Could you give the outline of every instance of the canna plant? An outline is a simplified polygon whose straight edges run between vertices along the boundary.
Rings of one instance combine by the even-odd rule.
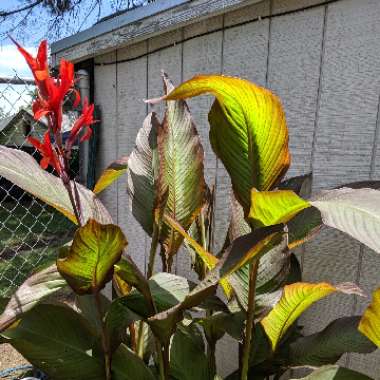
[[[356,183],[323,192],[310,199],[311,174],[283,180],[290,163],[287,128],[284,111],[278,98],[269,91],[245,80],[219,75],[197,76],[175,88],[167,75],[163,73],[164,95],[147,103],[167,102],[162,122],[154,111],[146,117],[136,139],[136,146],[129,156],[110,164],[91,191],[70,178],[70,157],[73,144],[90,138],[94,107],[84,100],[81,114],[73,125],[69,138],[64,142],[62,136],[62,104],[67,96],[75,96],[74,108],[80,104],[80,96],[75,89],[73,64],[62,59],[58,77],[51,76],[48,66],[46,42],[42,42],[35,58],[18,45],[33,73],[39,94],[33,105],[35,119],[47,118],[47,130],[42,141],[29,139],[42,155],[40,165],[26,153],[0,145],[0,174],[56,209],[78,225],[71,242],[59,249],[55,262],[47,264],[29,277],[9,299],[0,301],[0,343],[9,343],[51,379],[178,380],[220,380],[215,358],[216,343],[226,334],[230,335],[239,347],[239,361],[227,379],[266,379],[273,375],[278,379],[290,368],[307,367],[314,370],[304,379],[370,379],[366,376],[335,364],[345,352],[371,353],[380,346],[380,294],[378,289],[363,316],[349,316],[335,320],[319,332],[305,337],[296,320],[315,302],[334,293],[363,296],[363,292],[354,284],[302,283],[298,260],[293,251],[316,235],[323,225],[341,230],[380,254],[380,194],[378,182]],[[216,98],[209,113],[210,137],[212,148],[227,170],[232,182],[231,218],[223,249],[216,253],[213,244],[214,227],[218,222],[214,217],[214,195],[204,179],[203,148],[185,99],[211,93]],[[128,253],[128,240],[99,199],[99,194],[122,175],[128,175],[127,188],[134,217],[152,240],[147,274],[141,272]],[[199,279],[196,283],[173,273],[173,261],[182,246],[191,257],[192,267]],[[74,297],[64,298],[51,296],[68,290]],[[107,286],[113,289],[112,300],[102,290]],[[155,274],[159,255],[161,259],[163,271]],[[56,176],[44,170],[49,166],[55,170]]]

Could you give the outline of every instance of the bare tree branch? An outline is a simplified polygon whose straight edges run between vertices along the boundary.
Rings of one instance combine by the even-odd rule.
[[[24,12],[22,11],[28,10],[35,7],[43,2],[43,0],[36,0],[36,1],[23,7],[14,9],[9,11],[0,11],[0,17],[7,17],[13,15],[17,13]]]

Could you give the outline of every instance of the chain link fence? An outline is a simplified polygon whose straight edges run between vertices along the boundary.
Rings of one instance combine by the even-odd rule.
[[[58,247],[70,240],[75,226],[66,218],[49,206],[40,201],[0,176],[0,297],[7,297],[21,284],[36,267],[46,265],[55,259]],[[35,92],[33,80],[21,78],[17,75],[12,78],[0,78],[0,145],[22,150],[30,154],[39,162],[41,156],[32,145],[28,142],[27,137],[32,136],[40,139],[47,129],[43,121],[34,120],[31,110],[31,106]],[[73,177],[79,174],[79,153],[77,149],[72,160]],[[66,114],[63,119],[67,126],[72,122],[73,114]]]

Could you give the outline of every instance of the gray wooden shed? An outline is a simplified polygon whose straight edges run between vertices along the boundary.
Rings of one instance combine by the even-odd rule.
[[[280,96],[285,107],[290,134],[292,161],[289,177],[314,171],[313,191],[353,181],[380,178],[379,111],[380,75],[380,0],[172,0],[157,1],[150,5],[109,18],[90,29],[51,45],[54,63],[63,57],[93,68],[94,101],[100,107],[102,120],[97,166],[98,174],[112,160],[132,151],[137,132],[149,109],[141,100],[162,94],[160,70],[165,69],[176,84],[199,73],[222,73],[243,77],[269,88]],[[309,281],[356,282],[368,293],[380,284],[380,256],[338,231],[326,229],[319,237],[307,245],[301,254],[304,278]],[[218,232],[216,240],[220,247],[227,226],[230,182],[222,165],[215,158],[209,145],[207,115],[212,98],[202,97],[191,100],[189,104],[206,152],[206,174],[209,184],[216,183]],[[145,268],[149,241],[128,210],[125,178],[104,194],[103,199],[115,219],[126,231],[129,242],[129,252],[141,267]],[[303,320],[307,333],[319,330],[334,318],[345,315],[361,313],[369,300],[336,294],[312,307]],[[370,355],[349,355],[341,359],[343,363],[380,380],[380,350]],[[224,374],[228,372],[231,362],[237,361],[237,351],[232,342],[227,340],[219,344],[219,366]],[[177,257],[176,269],[178,273],[189,273],[189,260],[184,252]]]

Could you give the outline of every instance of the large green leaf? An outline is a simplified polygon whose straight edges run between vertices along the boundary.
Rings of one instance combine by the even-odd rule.
[[[372,189],[360,189],[342,188],[323,192],[310,203],[321,212],[323,223],[329,227],[333,227],[348,234],[377,252],[380,253],[380,191]]]
[[[42,300],[66,286],[68,285],[59,273],[55,264],[30,276],[18,289],[12,296],[7,304],[7,305],[0,317],[0,332],[8,327],[26,312],[30,310]]]
[[[372,301],[368,308],[365,311],[361,319],[359,326],[359,331],[361,332],[366,336],[375,344],[380,348],[380,288],[379,288],[373,292],[373,296]]]
[[[117,380],[154,380],[156,379],[152,372],[144,362],[141,358],[140,358],[124,344],[121,344],[113,356],[112,363],[112,379]]]
[[[93,191],[95,194],[99,194],[101,192],[109,186],[126,172],[128,167],[128,158],[129,157],[125,156],[111,163],[103,172],[96,183]]]
[[[203,336],[195,324],[187,327],[180,325],[173,337],[170,350],[170,373],[172,377],[178,380],[209,380],[210,377],[207,358],[204,352],[204,347]]]
[[[265,191],[260,192],[254,189],[251,191],[251,206],[248,218],[255,227],[269,226],[281,223],[286,223],[302,210],[311,206],[309,203],[301,198],[295,193],[289,190]]]
[[[43,170],[35,160],[28,154],[20,150],[8,148],[4,146],[0,146],[0,175],[41,200],[58,210],[75,223],[77,222],[67,190],[59,178]],[[75,184],[78,190],[82,214],[82,221],[85,222],[89,219],[94,219],[101,223],[112,223],[112,218],[104,206],[90,190],[79,184]],[[74,185],[72,181],[69,185],[73,188]]]
[[[76,231],[71,247],[64,247],[61,251],[57,263],[58,270],[72,288],[78,294],[86,294],[95,293],[104,287],[106,282],[112,278],[114,264],[119,261],[123,250],[127,242],[121,230],[118,226],[110,224],[106,225],[102,225],[93,220],[89,220],[87,224]]]
[[[331,365],[329,366],[325,366],[318,369],[309,375],[303,378],[298,380],[374,380],[369,377],[365,375],[349,369],[335,365]],[[291,379],[296,380],[298,379]]]
[[[157,140],[157,133],[160,123],[155,113],[149,113],[145,119],[142,127],[139,131],[136,138],[136,145],[129,158],[128,163],[128,186],[127,188],[130,199],[131,210],[133,215],[147,233],[152,236],[153,228],[153,217],[156,200],[156,180],[158,176],[159,165],[158,163]]]
[[[271,311],[261,322],[267,335],[271,342],[273,351],[275,351],[279,343],[287,331],[302,313],[310,306],[317,301],[327,296],[332,293],[337,291],[348,294],[353,294],[362,295],[360,289],[354,284],[346,283],[335,286],[327,283],[304,283],[300,282],[285,286],[280,300]]]
[[[163,311],[149,318],[148,321],[154,334],[160,339],[163,344],[168,344],[171,336],[174,332],[176,328],[176,324],[182,319],[183,312],[188,309],[190,309],[201,304],[208,297],[215,293],[220,276],[218,266],[210,272],[203,281],[202,281],[184,297],[183,301],[168,309]]]
[[[182,84],[165,98],[169,100],[188,98],[211,92],[216,98],[209,114],[209,121],[211,126],[210,135],[211,144],[217,156],[221,159],[231,178],[234,191],[247,214],[250,206],[250,192],[253,187],[262,190],[269,190],[277,184],[288,168],[290,161],[290,156],[288,148],[288,133],[283,108],[278,98],[269,91],[248,81],[237,78],[218,75],[204,75],[197,76]]]
[[[376,346],[358,331],[358,325],[361,317],[346,317],[335,320],[328,325],[324,330],[309,336],[302,337],[290,344],[287,362],[289,366],[320,366],[328,364],[335,364],[343,354],[347,352],[366,353],[370,353],[376,350]]]
[[[117,348],[121,342],[125,340],[126,332],[126,328],[132,323],[143,319],[143,317],[131,310],[128,306],[128,304],[123,297],[115,299],[112,303],[105,316],[105,325],[110,343],[111,349]]]
[[[201,142],[187,105],[183,100],[177,101],[168,101],[164,119],[158,133],[158,147],[160,167],[158,181],[158,197],[161,198],[167,192],[167,199],[165,213],[178,222],[187,231],[200,211],[205,202],[206,190],[206,185],[204,177],[204,167],[203,163],[204,153]],[[164,247],[170,264],[172,257],[178,250],[183,240],[182,236],[169,225],[164,223],[160,236],[160,240]],[[167,76],[163,74],[165,93],[169,94],[175,88]]]
[[[91,356],[96,337],[91,332],[84,319],[70,308],[56,305],[41,304],[22,316],[21,320],[13,325],[7,330],[3,334],[18,351],[32,364],[43,371],[51,378],[57,380],[100,380],[104,379],[102,360]]]

